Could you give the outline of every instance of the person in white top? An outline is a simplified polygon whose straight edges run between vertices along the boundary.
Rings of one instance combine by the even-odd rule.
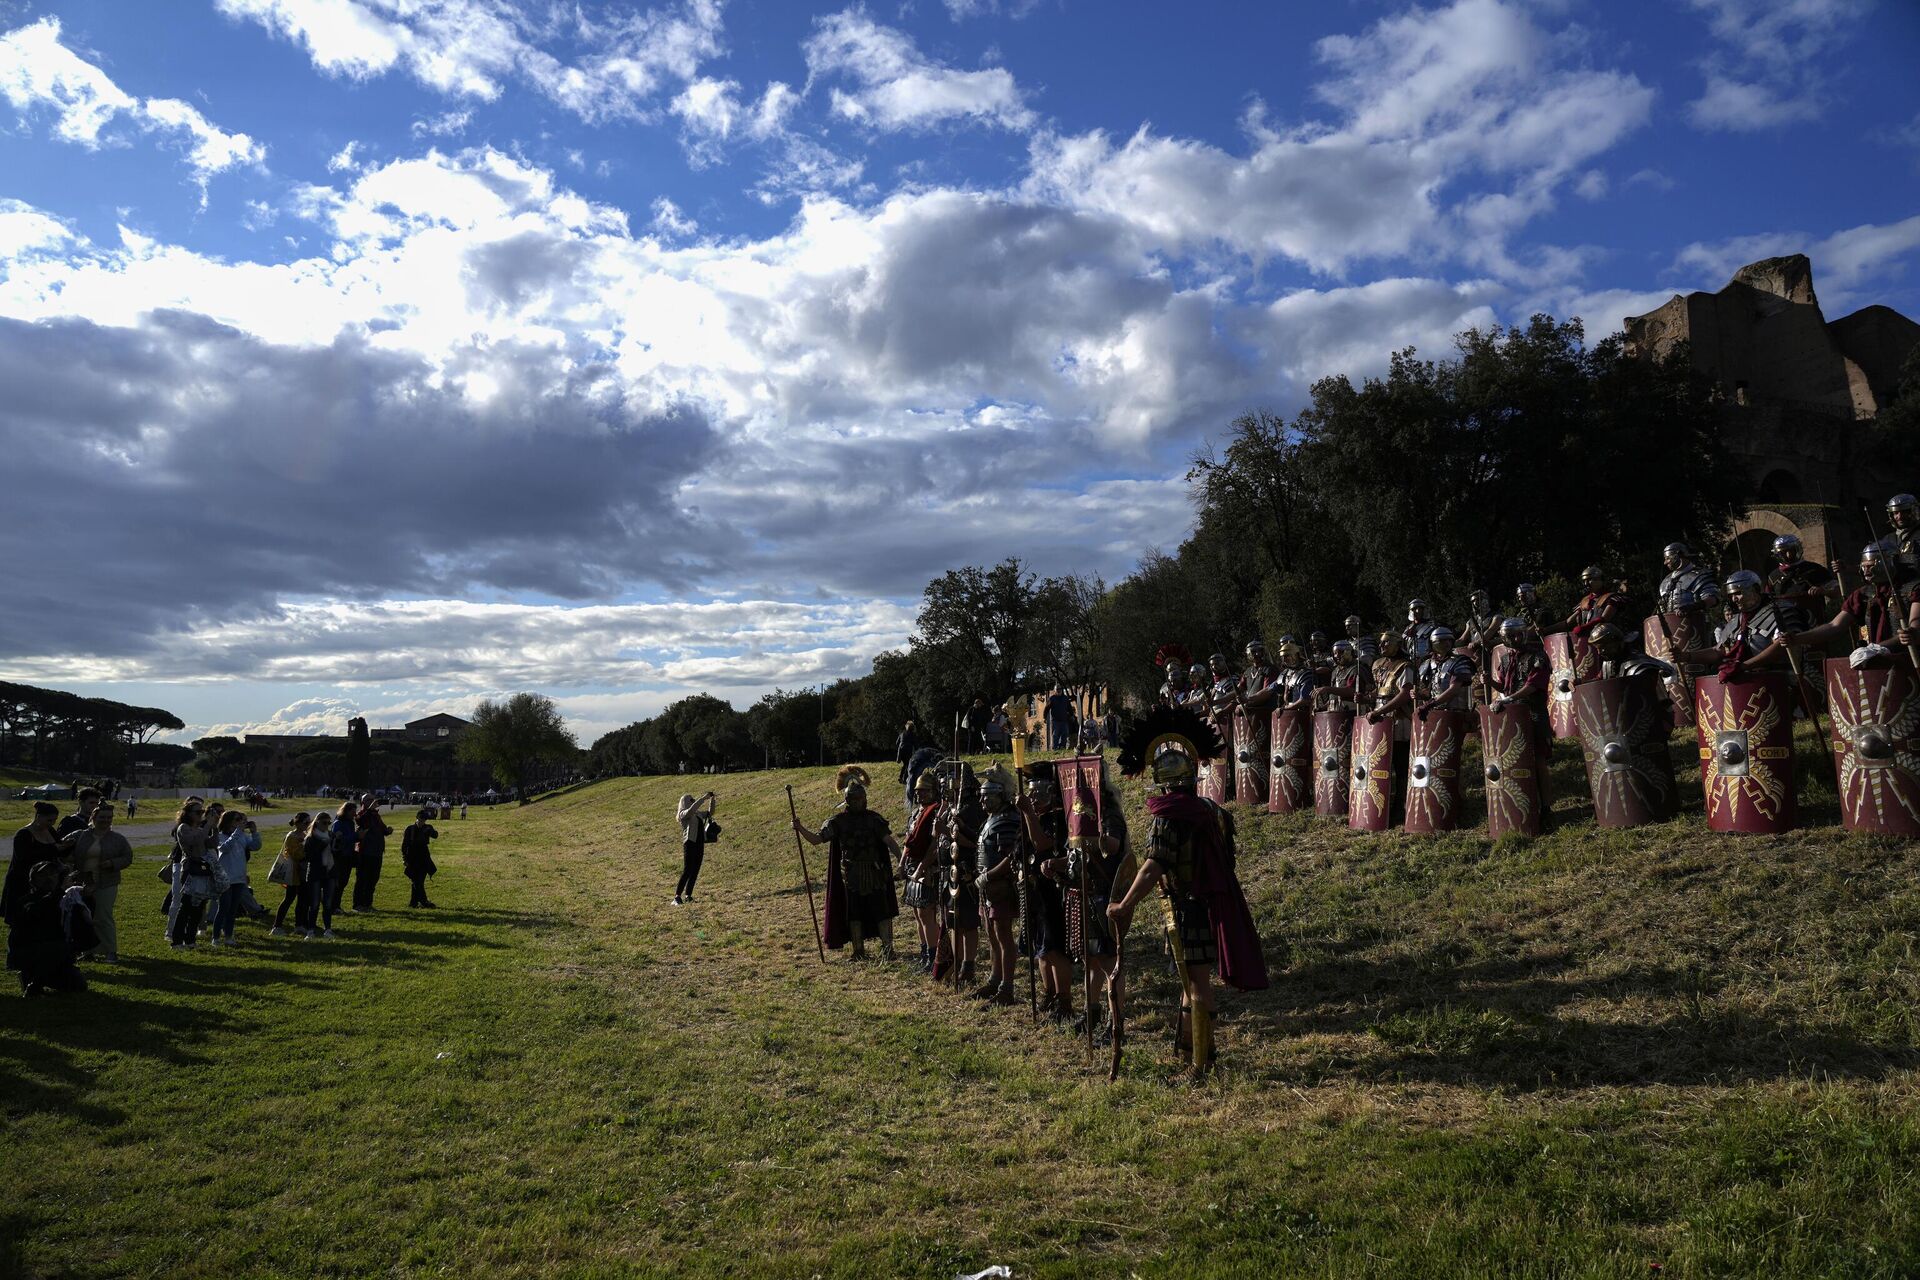
[[[214,901],[212,932],[212,946],[234,946],[234,928],[247,882],[247,866],[250,853],[262,847],[256,824],[243,812],[235,810],[222,814],[218,831],[217,878],[221,885]]]

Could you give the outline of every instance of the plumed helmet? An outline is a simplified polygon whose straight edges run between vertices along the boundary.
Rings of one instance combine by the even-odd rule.
[[[1691,557],[1691,552],[1685,543],[1676,541],[1667,544],[1663,550],[1663,556],[1685,559]]]
[[[1888,499],[1886,506],[1887,511],[1891,514],[1900,510],[1920,511],[1920,500],[1910,493],[1899,493]]]
[[[1724,581],[1724,587],[1729,593],[1740,590],[1751,590],[1758,591],[1763,589],[1763,584],[1758,574],[1749,570],[1742,569],[1731,572]]]
[[[871,784],[871,776],[862,766],[849,764],[842,767],[836,774],[835,785],[836,790],[844,794],[850,787],[857,786],[863,790]]]
[[[1796,535],[1789,533],[1776,537],[1772,545],[1772,550],[1779,555],[1784,555],[1790,552],[1796,557],[1803,552],[1803,541]]]
[[[1225,753],[1225,744],[1211,724],[1188,708],[1160,707],[1130,721],[1123,731],[1117,763],[1122,774],[1131,778],[1151,769],[1154,785],[1169,789],[1185,789],[1195,784],[1199,761],[1216,759]]]
[[[979,791],[982,799],[995,796],[1010,802],[1018,792],[1018,779],[1010,769],[1003,764],[996,764],[984,772],[980,777]]]

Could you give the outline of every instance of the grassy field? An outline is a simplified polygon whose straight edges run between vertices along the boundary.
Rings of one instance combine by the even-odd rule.
[[[781,787],[791,782],[809,821],[830,809],[829,770],[729,776],[697,905],[669,905],[679,854],[669,812],[686,779],[622,780],[441,826],[436,913],[406,913],[396,867],[379,916],[348,918],[332,944],[269,940],[249,924],[233,953],[174,953],[161,945],[152,862],[130,874],[121,909],[124,963],[82,997],[0,1003],[0,1164],[13,1174],[0,1214],[0,1270],[31,1275],[446,1274],[949,1276],[1003,1261],[1021,1275],[1909,1276],[1920,1272],[1916,852],[1822,827],[1779,840],[1712,837],[1695,818],[1636,833],[1600,833],[1585,822],[1575,759],[1565,746],[1556,778],[1564,827],[1538,841],[1360,836],[1303,818],[1247,820],[1241,866],[1276,976],[1269,992],[1224,997],[1219,1076],[1201,1087],[1173,1084],[1167,1017],[1175,992],[1137,924],[1133,1040],[1117,1086],[1071,1037],[951,997],[896,966],[817,961]],[[1831,788],[1807,795],[1812,820],[1831,821]]]

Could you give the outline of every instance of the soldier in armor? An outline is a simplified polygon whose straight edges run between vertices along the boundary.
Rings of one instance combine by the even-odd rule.
[[[1166,706],[1180,705],[1185,701],[1190,688],[1188,670],[1177,662],[1170,663],[1164,668],[1165,678],[1159,692],[1159,701]]]
[[[1722,598],[1726,606],[1726,619],[1716,630],[1716,647],[1709,649],[1695,649],[1674,656],[1683,663],[1717,664],[1722,679],[1734,676],[1749,668],[1787,664],[1787,652],[1780,642],[1782,635],[1806,629],[1803,617],[1790,606],[1770,600],[1758,575],[1748,570],[1736,570],[1724,580]]]
[[[1490,596],[1485,590],[1475,588],[1470,595],[1470,616],[1457,631],[1457,649],[1477,664],[1483,654],[1498,642],[1497,630],[1499,619],[1494,612]]]
[[[1903,493],[1888,499],[1886,510],[1891,530],[1882,543],[1892,577],[1899,592],[1911,599],[1914,593],[1920,592],[1920,500],[1911,494]]]
[[[1792,533],[1776,537],[1772,545],[1777,567],[1768,575],[1766,587],[1774,599],[1791,603],[1810,619],[1828,612],[1841,598],[1841,586],[1837,572],[1804,559],[1802,539]]]
[[[1920,638],[1920,628],[1912,621],[1915,605],[1909,594],[1897,594],[1889,583],[1891,566],[1885,541],[1865,545],[1860,565],[1864,585],[1850,593],[1830,621],[1782,639],[1790,648],[1814,647],[1834,638],[1843,638],[1851,645],[1857,641],[1863,646],[1876,646],[1889,651],[1894,645],[1911,646]],[[1863,663],[1881,655],[1862,655],[1859,662]]]
[[[1629,648],[1627,635],[1623,629],[1611,623],[1603,623],[1596,626],[1588,637],[1599,661],[1596,678],[1603,679],[1648,674],[1660,677],[1661,699],[1667,698],[1665,681],[1679,676],[1677,669],[1665,662]],[[1715,599],[1719,595],[1716,586]]]
[[[1029,925],[1033,933],[1026,941],[1037,958],[1042,977],[1039,1012],[1059,1023],[1074,1018],[1072,999],[1073,965],[1068,946],[1063,877],[1067,851],[1067,819],[1049,762],[1030,763],[1029,769],[1037,771],[1020,806],[1027,826],[1030,857],[1028,865]]]
[[[1213,1067],[1212,1018],[1215,1004],[1211,978],[1217,965],[1223,980],[1245,991],[1267,986],[1264,958],[1235,870],[1233,815],[1195,794],[1198,760],[1215,755],[1222,746],[1205,723],[1179,722],[1177,712],[1165,720],[1151,716],[1134,727],[1121,754],[1122,771],[1132,777],[1150,768],[1153,788],[1146,805],[1150,819],[1146,857],[1130,887],[1106,909],[1117,928],[1124,929],[1136,904],[1156,885],[1166,897],[1173,920],[1171,939],[1183,986],[1179,1045],[1188,1052],[1193,1074],[1202,1076]]]
[[[902,851],[885,818],[867,807],[867,786],[862,781],[846,781],[841,789],[844,805],[815,832],[794,820],[794,831],[814,846],[829,844],[830,879],[834,867],[843,889],[852,960],[867,960],[866,939],[879,936],[884,959],[894,960],[893,922],[899,913],[893,889],[895,863]]]
[[[1626,625],[1632,612],[1629,599],[1618,583],[1609,581],[1600,566],[1590,565],[1582,570],[1581,579],[1585,593],[1563,625],[1578,635],[1586,635],[1599,623],[1605,622]]]
[[[1210,711],[1210,682],[1208,666],[1197,662],[1190,665],[1187,670],[1187,690],[1181,704],[1205,715]]]
[[[1410,718],[1419,669],[1405,655],[1402,635],[1388,631],[1379,636],[1381,655],[1372,665],[1373,706],[1367,713],[1373,723],[1387,717],[1394,720],[1393,770],[1394,792],[1391,799],[1395,822],[1399,820],[1404,808],[1404,782],[1410,743]]]
[[[1333,643],[1333,666],[1324,685],[1315,692],[1317,709],[1353,712],[1372,705],[1372,685],[1370,667],[1361,662],[1356,644],[1345,639]]]
[[[1266,709],[1263,705],[1256,703],[1256,697],[1273,683],[1277,669],[1271,661],[1263,642],[1255,639],[1244,646],[1248,664],[1241,677],[1240,686],[1244,692],[1243,701],[1249,710]]]
[[[1353,644],[1359,661],[1369,666],[1379,655],[1377,637],[1366,630],[1363,619],[1357,614],[1346,617],[1343,624],[1348,640]]]
[[[933,771],[926,768],[914,778],[911,789],[916,808],[910,819],[900,864],[904,903],[914,914],[920,942],[919,969],[930,973],[935,965],[938,924],[940,866],[936,853],[937,825],[940,815],[939,790]]]
[[[1310,633],[1308,640],[1306,662],[1309,667],[1324,681],[1326,675],[1332,668],[1333,660],[1329,638],[1326,632],[1316,629]]]
[[[981,911],[980,891],[976,883],[979,834],[987,816],[981,804],[979,783],[971,768],[961,763],[956,768],[959,778],[959,794],[949,802],[940,831],[940,854],[945,873],[943,880],[945,915],[943,926],[954,964],[958,966],[957,985],[976,980],[976,962]]]
[[[1084,861],[1089,899],[1084,906],[1082,958],[1096,992],[1105,991],[1108,977],[1112,973],[1116,951],[1113,923],[1108,914],[1115,884],[1128,859],[1128,829],[1121,796],[1110,780],[1103,779],[1100,818],[1101,832],[1097,847],[1069,848],[1065,858],[1054,857],[1042,863],[1042,872],[1069,886],[1079,886]],[[1112,998],[1124,1005],[1124,974]],[[1109,1037],[1114,1023],[1110,1006],[1106,1027],[1099,1038]],[[1096,1016],[1092,1007],[1083,1012],[1082,1018]],[[1084,1020],[1077,1020],[1076,1031],[1085,1031]]]
[[[1420,665],[1415,698],[1419,710],[1470,710],[1475,668],[1471,660],[1455,652],[1455,636],[1450,628],[1438,626],[1430,634],[1430,656]]]
[[[1415,662],[1424,661],[1430,654],[1430,638],[1436,624],[1428,618],[1427,604],[1423,599],[1415,598],[1408,602],[1408,622],[1402,633],[1405,652]]]
[[[1014,791],[1018,783],[1003,765],[989,771],[979,788],[985,817],[979,831],[976,862],[980,869],[975,882],[986,909],[992,970],[988,983],[973,995],[1000,1005],[1013,1005],[1015,958],[1014,922],[1018,916],[1021,891],[1018,878],[1023,874],[1026,845],[1023,821],[1015,806]]]
[[[1265,703],[1276,711],[1287,711],[1311,706],[1312,694],[1318,682],[1317,672],[1307,663],[1305,653],[1293,636],[1285,636],[1280,643],[1280,665],[1265,693]]]
[[[1535,641],[1547,634],[1548,628],[1544,626],[1540,614],[1541,606],[1534,583],[1522,582],[1516,585],[1515,597],[1517,614]]]
[[[1551,680],[1550,664],[1541,643],[1519,617],[1509,617],[1500,624],[1501,649],[1497,650],[1492,665],[1493,705],[1499,707],[1517,703],[1526,707],[1532,715],[1539,774],[1543,787],[1551,757],[1552,736],[1548,710],[1548,696]]]
[[[1695,604],[1708,605],[1718,602],[1719,592],[1712,574],[1694,561],[1691,551],[1683,542],[1673,542],[1664,547],[1663,560],[1668,571],[1659,586],[1657,608],[1660,613],[1676,612]]]

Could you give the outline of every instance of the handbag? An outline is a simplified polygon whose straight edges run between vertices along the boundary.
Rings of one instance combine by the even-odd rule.
[[[718,841],[721,835],[722,827],[710,817],[705,822],[703,829],[703,843],[713,843]]]
[[[286,886],[291,883],[292,867],[291,859],[283,852],[277,856],[267,878],[270,883]]]

